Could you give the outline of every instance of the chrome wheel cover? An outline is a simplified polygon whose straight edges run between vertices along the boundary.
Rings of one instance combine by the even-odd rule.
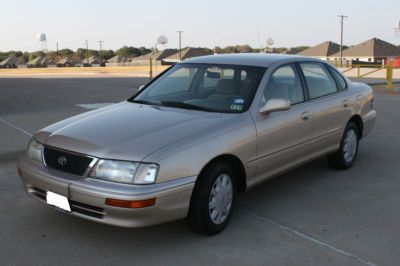
[[[346,134],[345,136],[343,148],[343,153],[344,159],[347,163],[351,163],[353,161],[357,151],[358,142],[357,135],[354,129],[349,129]]]
[[[211,221],[215,224],[222,224],[226,220],[229,215],[232,206],[233,192],[233,188],[231,179],[229,175],[224,173],[218,176],[214,182],[211,191],[209,199],[209,214]]]

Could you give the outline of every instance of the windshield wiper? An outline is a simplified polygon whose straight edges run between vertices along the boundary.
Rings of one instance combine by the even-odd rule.
[[[209,108],[199,106],[183,102],[171,101],[161,101],[161,105],[164,106],[170,107],[174,107],[186,109],[196,110],[213,112],[215,110],[213,110]]]
[[[142,100],[131,100],[132,103],[144,104],[149,105],[159,105],[159,102],[150,101]]]

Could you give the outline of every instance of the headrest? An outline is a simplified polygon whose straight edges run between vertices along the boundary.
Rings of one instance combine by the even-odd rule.
[[[274,80],[271,81],[273,82],[270,82],[266,90],[266,96],[268,99],[275,98],[280,98],[287,99],[288,97],[288,89],[287,85],[277,82]]]
[[[219,94],[231,95],[235,94],[235,84],[234,80],[228,79],[220,79],[217,84],[216,92]]]

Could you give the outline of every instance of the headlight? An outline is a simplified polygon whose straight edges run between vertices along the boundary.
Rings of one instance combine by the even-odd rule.
[[[150,184],[155,183],[158,172],[159,166],[155,164],[150,164],[134,162],[107,160],[100,159],[90,173],[89,176],[90,177],[107,181],[129,184]]]
[[[32,138],[29,143],[28,145],[27,152],[28,157],[29,157],[34,160],[40,162],[42,162],[42,151],[43,145],[38,142],[34,139]]]

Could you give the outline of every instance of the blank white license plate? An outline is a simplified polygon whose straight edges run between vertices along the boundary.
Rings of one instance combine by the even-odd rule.
[[[49,205],[57,207],[65,211],[70,212],[71,212],[71,210],[68,199],[67,197],[60,195],[50,191],[47,191],[46,198],[48,206]]]

